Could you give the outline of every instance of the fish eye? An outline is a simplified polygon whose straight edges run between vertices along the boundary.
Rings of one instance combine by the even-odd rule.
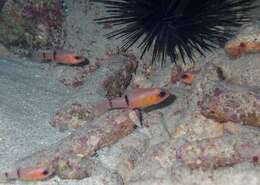
[[[183,74],[181,77],[183,79],[185,79],[189,76],[187,74]]]
[[[165,91],[160,91],[160,92],[159,96],[162,97],[163,97],[167,94],[166,93]]]
[[[73,57],[78,60],[81,59],[81,58],[82,57],[78,56]]]
[[[48,175],[49,173],[48,169],[46,169],[43,171],[43,175]]]

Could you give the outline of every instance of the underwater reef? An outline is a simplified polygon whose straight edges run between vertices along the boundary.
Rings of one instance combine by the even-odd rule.
[[[37,91],[49,96],[56,94],[57,99],[62,98],[63,102],[58,101],[56,106],[49,106],[48,98],[43,102],[51,115],[37,105],[31,106],[48,118],[36,125],[34,120],[25,122],[29,129],[35,128],[42,132],[42,124],[48,125],[46,132],[55,130],[57,134],[67,134],[58,141],[49,139],[47,145],[41,145],[42,137],[34,137],[32,144],[39,146],[36,152],[31,149],[27,142],[22,143],[1,130],[0,145],[7,152],[1,157],[2,163],[10,169],[0,171],[0,182],[7,184],[28,184],[28,180],[41,185],[52,184],[88,184],[109,185],[186,184],[229,184],[242,185],[245,178],[249,185],[260,184],[260,90],[259,35],[260,31],[259,22],[248,19],[247,11],[253,9],[253,1],[236,0],[232,1],[205,1],[204,6],[194,5],[195,1],[162,1],[174,3],[167,8],[174,10],[172,15],[162,23],[171,25],[173,21],[187,29],[182,32],[176,28],[173,33],[178,33],[178,42],[166,43],[167,29],[162,26],[160,32],[149,27],[147,34],[141,30],[133,31],[131,26],[140,25],[135,18],[122,17],[122,13],[136,15],[136,10],[148,25],[155,26],[157,15],[165,5],[157,8],[159,1],[122,1],[87,1],[83,0],[67,2],[68,10],[66,17],[57,13],[58,1],[32,0],[23,11],[29,21],[51,30],[61,29],[66,33],[62,39],[62,48],[70,49],[87,58],[89,63],[83,66],[64,65],[57,63],[37,62],[33,59],[10,61],[10,65],[15,66],[23,78],[20,78],[21,85],[31,84],[30,77],[31,73],[24,73],[19,66],[35,71],[33,84],[37,84]],[[131,46],[127,50],[118,48],[123,44],[120,39],[107,39],[104,35],[109,32],[116,37],[126,36],[126,46]],[[201,22],[195,15],[195,22],[191,25],[190,15],[202,8],[208,9],[200,13]],[[158,12],[149,20],[143,9],[151,7],[151,14],[155,8]],[[54,80],[64,89],[48,89],[48,82]],[[15,153],[19,157],[10,168],[6,159]],[[159,67],[158,61],[165,63],[169,55],[175,63],[167,63],[167,67]],[[145,39],[141,48],[136,47],[137,40],[142,33]],[[50,47],[52,60],[61,53]],[[53,44],[48,35],[47,44],[34,44],[40,48]],[[34,20],[30,13],[40,10],[40,17]],[[8,142],[12,139],[21,146],[8,147]],[[21,128],[18,133],[27,138],[31,135]],[[30,92],[28,96],[35,96],[40,105],[41,96]],[[120,13],[118,18],[109,18],[109,13]],[[8,46],[16,42],[16,38],[6,40]],[[19,155],[24,148],[28,152],[25,158]],[[7,1],[3,9],[5,14],[11,1]],[[229,23],[237,28],[224,30]],[[161,103],[157,100],[172,95],[173,99],[167,98]],[[225,48],[214,48],[220,41]],[[44,21],[49,15],[60,15],[51,19]],[[14,96],[10,90],[10,97],[23,97],[20,93]],[[14,108],[13,114],[17,113],[19,122],[22,117]],[[132,91],[139,88],[139,93],[130,95]],[[188,63],[185,58],[200,62]],[[25,35],[22,24],[20,34]],[[16,24],[8,28],[16,30]],[[116,26],[122,23],[121,30]],[[46,16],[41,10],[49,12]],[[27,102],[25,97],[22,108]],[[9,61],[7,60],[2,63],[7,65]],[[229,37],[237,32],[234,38]],[[170,51],[169,46],[175,46]],[[70,92],[68,96],[62,94]],[[154,106],[144,107],[148,104]],[[234,18],[235,14],[241,15]],[[137,56],[143,56],[140,60]],[[236,27],[242,24],[241,28]],[[128,21],[133,21],[128,25]]]

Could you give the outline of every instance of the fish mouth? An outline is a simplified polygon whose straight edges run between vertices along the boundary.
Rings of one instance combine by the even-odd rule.
[[[82,66],[80,67],[85,66],[90,64],[90,61],[86,58],[83,58],[79,59],[78,63],[70,65],[73,66]]]

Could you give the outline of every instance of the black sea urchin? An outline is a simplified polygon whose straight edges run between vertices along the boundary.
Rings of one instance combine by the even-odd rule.
[[[192,61],[194,61],[194,50],[203,55],[204,51],[210,51],[217,46],[215,44],[224,43],[232,34],[232,27],[237,27],[244,23],[248,22],[250,17],[247,12],[255,7],[251,4],[256,0],[96,0],[94,1],[104,3],[107,10],[108,16],[101,18],[95,20],[99,23],[109,23],[113,26],[119,26],[117,30],[107,34],[107,38],[119,38],[123,40],[122,48],[127,49],[137,42],[142,51],[141,58],[151,47],[153,51],[152,62],[159,60],[164,62],[167,56],[171,57],[171,61],[176,62],[177,52],[180,56],[185,64],[185,55]]]

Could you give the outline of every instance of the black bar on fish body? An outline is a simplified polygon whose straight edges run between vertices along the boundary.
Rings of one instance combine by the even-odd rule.
[[[20,178],[20,168],[18,168],[16,172],[17,172],[17,176],[19,180]]]
[[[6,178],[8,178],[9,177],[8,172],[6,172],[4,173]]]
[[[129,99],[127,95],[124,96],[127,107],[129,107]]]
[[[54,50],[53,55],[53,60],[56,60],[56,56],[57,54],[56,50]]]
[[[113,105],[112,100],[109,96],[108,98],[108,103],[111,109],[112,107],[113,109]]]
[[[46,60],[46,53],[44,51],[42,54],[43,60]]]

